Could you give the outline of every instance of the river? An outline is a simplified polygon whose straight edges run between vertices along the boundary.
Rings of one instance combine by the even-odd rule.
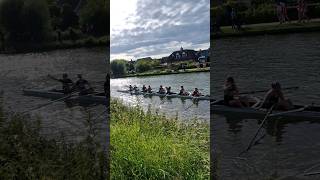
[[[51,100],[42,98],[22,96],[22,88],[33,88],[40,89],[55,86],[62,86],[57,82],[51,80],[46,76],[49,74],[60,78],[63,73],[68,73],[72,80],[76,80],[76,74],[82,74],[97,89],[102,91],[107,68],[106,63],[107,54],[106,49],[101,48],[93,49],[84,49],[60,50],[47,52],[9,55],[0,55],[0,90],[4,90],[4,106],[8,111],[17,112],[22,112],[27,111],[33,108],[49,102]],[[57,137],[62,133],[71,140],[77,140],[82,138],[85,133],[86,129],[84,124],[90,112],[93,118],[105,111],[105,106],[97,106],[85,107],[75,104],[70,106],[63,102],[57,102],[34,111],[30,112],[32,116],[41,118],[42,122],[42,133],[48,137]],[[97,118],[97,126],[103,130],[100,135],[103,137],[106,131],[106,115]],[[79,129],[66,122],[69,121],[84,128]]]
[[[210,74],[207,72],[203,73],[193,73],[181,74],[165,75],[157,76],[139,77],[135,77],[116,79],[111,79],[111,95],[112,97],[120,99],[125,103],[129,105],[138,105],[145,109],[151,108],[154,112],[156,111],[169,117],[177,117],[182,120],[188,121],[193,120],[199,120],[209,122],[210,117],[209,108],[209,101],[200,101],[196,103],[189,99],[185,100],[178,98],[162,98],[156,97],[146,98],[142,96],[135,96],[128,94],[117,92],[117,90],[127,90],[129,85],[135,85],[140,88],[144,85],[148,86],[149,84],[154,90],[158,90],[159,86],[163,84],[163,87],[171,86],[172,92],[178,92],[181,85],[184,86],[187,91],[192,91],[196,87],[200,89],[201,93],[205,94],[209,94],[209,90]]]
[[[289,91],[285,91],[285,96],[290,99],[295,103],[308,105],[313,102],[317,105],[320,105],[320,33],[307,33],[305,34],[271,35],[250,37],[234,38],[215,40],[212,44],[214,51],[211,75],[211,94],[216,98],[221,98],[223,93],[222,88],[224,81],[227,76],[233,76],[238,84],[240,91],[247,91],[268,89],[272,81],[279,81],[283,87],[300,86],[299,90]],[[267,128],[263,128],[261,133],[262,139],[246,153],[238,157],[239,153],[245,150],[259,126],[259,119],[229,115],[224,116],[220,115],[211,114],[211,140],[213,144],[211,152],[216,152],[214,157],[217,159],[218,166],[217,171],[221,179],[258,179],[272,177],[280,177],[293,176],[314,179],[319,179],[320,176],[302,176],[303,173],[320,171],[320,167],[315,167],[311,170],[305,171],[309,168],[320,163],[320,158],[319,154],[320,146],[319,140],[320,134],[320,124],[317,122],[311,122],[307,120],[294,123],[285,122],[280,119],[274,124],[270,123]]]

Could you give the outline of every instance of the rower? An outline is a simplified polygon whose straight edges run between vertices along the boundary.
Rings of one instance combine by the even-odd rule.
[[[139,91],[138,87],[135,85],[133,87],[133,91]]]
[[[293,104],[290,99],[285,99],[284,95],[282,91],[281,86],[279,82],[276,82],[271,84],[271,89],[267,92],[263,101],[261,104],[262,107],[267,108],[271,108],[275,104],[274,109],[283,110],[289,110],[294,108],[293,105]]]
[[[190,94],[189,93],[185,91],[184,86],[181,86],[181,88],[179,92],[179,96],[180,95],[186,96]]]
[[[142,91],[143,92],[147,92],[147,87],[144,85],[143,84]]]
[[[147,89],[148,94],[149,93],[152,93],[152,89],[150,85],[149,85]]]
[[[133,91],[133,89],[132,85],[129,85],[129,91]]]
[[[163,87],[161,84],[158,92],[160,94],[165,94],[166,92],[166,91]]]
[[[78,79],[75,84],[74,88],[78,90],[79,91],[79,95],[86,95],[94,92],[94,90],[91,86],[88,81],[83,78],[81,74],[79,74],[77,75]]]
[[[167,87],[166,86],[167,92],[165,93],[170,95],[171,94],[177,94],[172,92],[171,91],[171,86]]]
[[[54,77],[50,75],[48,75],[48,77],[54,80],[58,81],[62,83],[62,91],[64,94],[68,94],[72,92],[71,87],[73,86],[73,82],[72,80],[68,78],[68,74],[64,73],[62,76],[62,79],[59,79]]]
[[[233,77],[228,77],[225,83],[224,88],[224,102],[227,106],[238,107],[248,107],[250,106],[249,103],[246,98],[242,97],[239,97],[239,92],[234,80]]]
[[[195,89],[192,94],[192,96],[197,97],[201,96],[201,94],[198,89],[199,88],[195,88]]]

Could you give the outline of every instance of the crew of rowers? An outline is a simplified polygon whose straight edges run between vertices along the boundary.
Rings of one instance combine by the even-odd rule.
[[[59,79],[54,77],[50,75],[48,75],[48,77],[54,80],[58,81],[62,83],[62,90],[56,90],[65,94],[69,94],[75,92],[79,92],[79,95],[85,95],[94,93],[95,91],[94,89],[87,80],[83,78],[81,74],[78,74],[77,77],[78,78],[76,82],[75,83],[67,76],[69,75],[65,73],[62,75],[62,79]],[[106,95],[109,88],[109,78],[110,80],[109,74],[107,74],[105,83],[104,84],[104,92]]]
[[[266,93],[262,102],[256,107],[254,108],[265,108],[269,109],[269,108],[273,107],[273,109],[284,110],[289,110],[293,108],[294,108],[292,102],[288,99],[285,98],[281,88],[281,86],[279,82],[275,82],[271,84],[271,86],[270,90]],[[225,105],[235,107],[250,107],[251,105],[248,98],[244,96],[240,96],[240,94],[233,77],[228,77],[225,82],[224,89],[224,101]]]
[[[155,93],[164,94],[177,94],[183,96],[188,96],[191,94],[185,90],[183,85],[182,87],[181,85],[179,93],[175,93],[171,91],[171,87],[166,87],[164,88],[161,84],[157,92]],[[142,92],[147,93],[153,93],[153,91],[150,85],[147,88],[144,84],[142,87]],[[202,95],[198,89],[199,88],[195,88],[193,92],[192,91],[191,96],[197,97],[202,96]],[[139,91],[139,88],[136,86],[129,85],[129,91]]]

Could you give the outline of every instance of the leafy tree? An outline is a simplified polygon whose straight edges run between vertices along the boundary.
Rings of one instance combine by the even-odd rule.
[[[45,40],[48,36],[51,30],[49,10],[46,1],[38,0],[2,0],[0,4],[0,25],[2,26],[3,30],[7,37],[11,41],[18,41],[22,42],[31,41],[35,41],[37,42]]]
[[[77,14],[74,11],[73,7],[69,4],[64,4],[62,8],[61,17],[62,18],[61,23],[61,27],[60,25],[61,30],[65,30],[71,27],[74,28],[78,27],[79,23],[79,18]]]
[[[120,77],[125,75],[127,70],[126,71],[126,67],[127,61],[123,60],[113,60],[110,64],[112,74],[116,77]]]
[[[88,3],[81,9],[80,14],[80,24],[84,30],[84,31],[88,33],[96,36],[107,35],[109,29],[108,25],[109,23],[108,19],[109,15],[109,0],[91,0],[86,2]]]

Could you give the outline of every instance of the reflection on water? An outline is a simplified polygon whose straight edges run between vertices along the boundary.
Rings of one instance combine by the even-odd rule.
[[[309,168],[320,163],[320,157],[318,154],[320,147],[318,139],[320,135],[320,126],[319,122],[311,121],[304,119],[297,120],[289,119],[277,119],[268,120],[257,137],[253,146],[250,150],[239,157],[240,152],[245,150],[259,127],[262,120],[261,118],[235,115],[217,115],[211,114],[211,139],[214,143],[214,149],[218,163],[218,174],[221,179],[259,179],[263,178],[291,176],[302,177],[308,179],[319,179],[320,177],[316,175],[307,177],[302,175]],[[213,60],[214,67],[211,76],[211,94],[217,98],[222,97],[222,87],[224,80],[227,76],[234,76],[241,91],[259,90],[268,88],[273,81],[279,81],[283,87],[296,86],[300,86],[299,90],[293,91],[285,91],[285,96],[293,100],[293,102],[300,104],[311,104],[313,101],[316,105],[320,105],[320,61],[318,61],[320,56],[320,33],[312,33],[308,34],[296,34],[276,36],[261,36],[246,38],[215,40],[215,50]],[[311,170],[311,172],[320,171],[319,167]],[[255,96],[262,97],[262,93]]]
[[[209,94],[209,73],[192,73],[188,74],[179,74],[158,76],[142,77],[138,77],[118,79],[111,79],[111,96],[122,99],[125,103],[133,105],[137,105],[138,104],[145,109],[151,106],[151,108],[167,115],[171,117],[175,117],[177,116],[181,119],[196,119],[208,121],[210,116],[209,109],[209,101],[200,101],[198,102],[187,99],[160,97],[154,96],[150,97],[141,95],[133,95],[117,92],[117,90],[127,90],[129,85],[137,85],[141,90],[142,85],[151,85],[152,89],[157,91],[160,85],[167,86],[171,86],[172,92],[178,92],[181,86],[183,85],[187,91],[191,91],[197,86],[203,94]]]
[[[22,88],[34,88],[41,89],[55,86],[60,84],[48,78],[47,75],[50,74],[60,78],[63,73],[68,73],[71,79],[76,80],[76,74],[80,73],[99,90],[102,90],[106,69],[106,53],[105,49],[77,49],[73,50],[61,50],[48,52],[10,55],[0,55],[0,90],[4,90],[4,97],[5,107],[11,111],[18,112],[22,112],[27,111],[42,104],[48,103],[50,99],[22,96]],[[79,130],[65,122],[70,121],[84,127],[83,121],[88,115],[87,111],[91,112],[93,117],[101,113],[105,110],[105,106],[84,107],[76,105],[69,107],[63,102],[57,102],[33,112],[31,113],[39,116],[43,119],[44,133],[50,136],[58,135],[62,132],[68,135],[78,137],[83,134],[83,129]],[[104,126],[102,122],[101,129]]]

